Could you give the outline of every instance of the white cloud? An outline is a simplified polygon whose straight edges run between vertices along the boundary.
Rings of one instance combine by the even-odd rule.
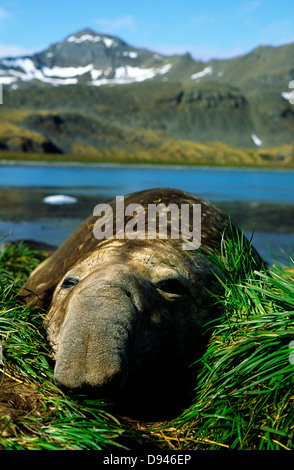
[[[21,46],[16,45],[0,44],[0,58],[7,57],[11,57],[28,55],[33,53],[35,51],[29,50]]]
[[[10,18],[11,15],[10,14],[8,11],[0,7],[0,20],[4,20]]]
[[[116,33],[124,30],[133,31],[136,29],[136,22],[133,16],[129,15],[122,15],[122,16],[115,18],[103,18],[95,20],[95,23],[106,32],[114,34]]]

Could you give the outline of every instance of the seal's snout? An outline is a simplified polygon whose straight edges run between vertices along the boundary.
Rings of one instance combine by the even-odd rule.
[[[76,287],[75,295],[70,297],[67,307],[67,314],[61,330],[58,347],[56,353],[56,361],[54,375],[56,384],[65,391],[81,392],[98,396],[110,396],[117,393],[123,388],[128,372],[128,357],[132,330],[136,321],[137,310],[129,296],[120,288],[109,281],[110,276],[93,273],[91,277],[79,283]]]
[[[110,397],[117,394],[122,389],[125,382],[125,374],[122,367],[120,367],[116,370],[105,370],[98,374],[88,374],[81,371],[75,375],[69,374],[59,366],[55,368],[54,375],[54,379],[57,386],[67,394],[85,394],[97,398],[101,398]]]
[[[74,392],[94,392],[96,395],[99,390],[99,395],[105,393],[109,394],[118,392],[123,386],[126,379],[128,368],[128,360],[127,356],[128,342],[128,334],[121,328],[112,327],[104,322],[99,323],[99,319],[94,324],[89,321],[89,325],[77,325],[73,317],[62,331],[61,339],[56,358],[56,362],[54,372],[54,378],[57,385],[64,390],[70,390]],[[76,328],[80,327],[80,334],[76,333],[73,339],[72,330]],[[116,347],[118,342],[120,343],[119,351]]]

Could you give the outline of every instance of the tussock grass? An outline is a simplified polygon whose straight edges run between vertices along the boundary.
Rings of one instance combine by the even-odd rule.
[[[108,163],[113,164],[119,164],[170,165],[225,167],[290,168],[294,166],[293,146],[288,145],[264,150],[254,150],[237,148],[220,141],[203,143],[171,138],[151,130],[131,130],[129,137],[124,135],[122,140],[103,147],[99,145],[90,145],[77,141],[73,141],[67,153],[41,153],[40,146],[47,142],[38,135],[34,136],[32,131],[15,132],[15,138],[12,134],[8,137],[16,145],[8,147],[16,149],[21,146],[21,141],[27,139],[34,144],[36,151],[0,150],[0,160],[7,162],[33,162],[94,164]]]
[[[223,238],[221,256],[210,255],[222,275],[216,274],[224,285],[224,295],[215,299],[224,305],[224,316],[213,326],[213,333],[207,350],[199,362],[200,369],[194,402],[176,421],[170,431],[162,432],[173,448],[190,449],[223,449],[246,450],[293,449],[294,419],[294,361],[290,356],[290,343],[294,338],[294,279],[278,266],[270,268],[268,272],[255,272],[252,261],[251,242],[246,249],[242,235],[236,240]]]
[[[223,285],[224,292],[214,300],[223,304],[224,312],[222,318],[206,326],[213,330],[210,342],[202,358],[197,361],[199,368],[197,385],[193,402],[190,407],[174,420],[154,425],[135,424],[142,437],[130,431],[126,432],[116,418],[109,413],[105,403],[90,400],[85,397],[66,397],[55,387],[52,377],[52,365],[49,350],[42,331],[42,316],[39,311],[21,305],[17,299],[16,292],[26,276],[42,260],[42,255],[22,245],[9,247],[0,256],[0,333],[3,339],[4,365],[0,367],[0,449],[106,449],[124,445],[130,449],[137,448],[139,441],[149,435],[157,447],[174,450],[223,449],[244,450],[293,449],[294,419],[294,352],[289,343],[294,340],[294,283],[290,273],[278,266],[262,272],[255,271],[252,255],[251,242],[246,246],[242,233],[235,237],[231,226],[228,233],[223,237],[221,255],[207,254],[216,266],[215,274]],[[9,410],[1,413],[3,402],[1,395],[5,389],[5,383],[13,380],[13,391],[20,389],[17,398],[22,398],[27,407],[16,415]],[[22,397],[23,386],[29,391],[31,402]],[[12,402],[17,405],[16,396],[11,393]]]

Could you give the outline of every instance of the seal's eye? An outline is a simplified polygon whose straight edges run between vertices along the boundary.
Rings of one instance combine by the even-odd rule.
[[[178,295],[178,296],[183,295],[187,293],[186,290],[182,284],[176,279],[169,279],[161,281],[155,286],[159,289],[166,293]]]
[[[77,278],[71,277],[67,277],[69,278],[65,278],[61,286],[61,289],[67,289],[72,287],[76,285],[79,281]]]

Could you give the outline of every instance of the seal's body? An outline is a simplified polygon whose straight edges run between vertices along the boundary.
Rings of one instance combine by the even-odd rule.
[[[211,204],[195,196],[181,191],[163,188],[149,190],[131,194],[125,197],[125,204],[140,204],[147,210],[148,205],[153,203],[201,205],[201,248],[195,251],[183,250],[182,239],[147,239],[115,238],[115,225],[112,239],[97,240],[92,232],[98,217],[91,216],[72,234],[58,250],[32,273],[25,288],[35,294],[29,301],[39,304],[47,310],[47,321],[46,326],[49,340],[52,345],[56,361],[54,375],[57,384],[67,390],[73,390],[93,392],[99,396],[115,395],[142,396],[142,392],[158,396],[169,388],[169,393],[181,383],[182,372],[197,357],[206,341],[203,326],[221,313],[211,293],[220,291],[220,285],[211,269],[213,264],[200,252],[204,249],[219,251],[222,234],[229,220]],[[255,251],[256,267],[261,268],[262,260]],[[113,210],[114,220],[117,216],[114,202],[110,204]]]

